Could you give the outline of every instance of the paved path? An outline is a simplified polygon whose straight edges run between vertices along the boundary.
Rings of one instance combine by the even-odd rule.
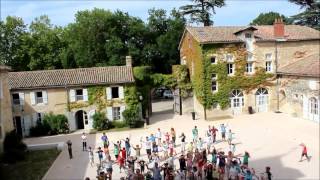
[[[177,116],[157,114],[152,117],[152,124],[146,129],[141,129],[129,131],[107,133],[112,142],[127,137],[131,137],[131,144],[139,144],[140,138],[148,135],[159,127],[166,133],[172,126],[176,129],[178,136],[182,132],[186,133],[187,137],[187,141],[191,140],[191,130],[195,124],[200,128],[199,135],[203,136],[208,124],[217,126],[222,123],[228,124],[235,134],[235,138],[234,142],[238,144],[236,152],[242,154],[245,150],[250,152],[251,156],[249,164],[259,172],[263,171],[266,166],[271,166],[273,174],[275,179],[319,179],[319,124],[310,121],[297,118],[292,118],[285,114],[265,113],[250,115],[244,115],[231,119],[216,121],[207,121],[201,120],[192,121],[190,115]],[[44,179],[83,179],[87,176],[95,180],[96,172],[96,167],[91,167],[88,163],[88,154],[81,151],[81,147],[80,134],[72,135],[44,138],[38,138],[26,139],[26,143],[37,143],[65,141],[70,138],[73,142],[74,154],[75,158],[69,161],[66,150],[61,153],[48,172]],[[302,142],[307,144],[309,152],[312,157],[311,161],[298,162],[301,152],[301,147],[298,145]],[[95,145],[95,147],[102,146],[100,139],[101,134],[90,135],[89,140],[89,145]],[[120,179],[124,174],[120,174],[118,170],[118,166],[114,165],[114,179]],[[215,148],[227,149],[227,143],[218,143]],[[146,154],[143,149],[142,155]],[[77,146],[80,150],[75,150]],[[112,153],[112,145],[110,151]]]

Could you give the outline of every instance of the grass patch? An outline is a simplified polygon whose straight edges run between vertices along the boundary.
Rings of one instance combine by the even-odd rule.
[[[28,180],[41,180],[54,161],[57,157],[59,155],[60,151],[56,149],[50,149],[52,150],[47,150],[33,151],[27,152],[25,160],[18,162],[14,164],[5,164],[1,163],[0,168],[0,179],[7,180],[15,180],[19,179]]]

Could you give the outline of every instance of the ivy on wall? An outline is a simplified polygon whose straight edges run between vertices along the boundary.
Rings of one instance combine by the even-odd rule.
[[[210,109],[214,105],[219,104],[222,109],[228,107],[229,103],[229,97],[232,90],[238,89],[248,92],[260,86],[271,86],[272,84],[269,79],[275,75],[266,73],[264,68],[258,67],[255,68],[255,74],[246,75],[246,60],[247,54],[246,49],[241,46],[241,44],[237,45],[230,45],[216,44],[214,45],[207,45],[203,47],[202,55],[203,59],[195,60],[195,70],[193,78],[193,85],[194,91],[199,102],[203,105],[205,109]],[[235,70],[234,75],[228,77],[227,70],[227,63],[224,59],[226,54],[231,54],[233,55]],[[211,89],[211,79],[214,72],[217,76],[218,92],[213,93]],[[211,57],[216,55],[217,63],[215,64],[211,64]]]

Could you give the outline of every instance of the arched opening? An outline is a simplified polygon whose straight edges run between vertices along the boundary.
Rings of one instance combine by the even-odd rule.
[[[255,94],[256,98],[256,106],[257,112],[267,112],[268,110],[268,90],[264,88],[259,88],[256,92]]]
[[[233,90],[230,95],[230,106],[232,110],[233,114],[233,115],[237,115],[242,113],[242,108],[244,105],[244,99],[242,91],[238,90]]]
[[[310,120],[319,121],[319,102],[315,97],[311,97],[310,99],[309,97],[309,118]]]
[[[76,129],[84,129],[84,125],[87,124],[88,124],[88,116],[86,112],[82,110],[80,110],[75,113]]]

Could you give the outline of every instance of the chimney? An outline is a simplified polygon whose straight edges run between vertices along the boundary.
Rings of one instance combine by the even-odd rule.
[[[126,66],[130,66],[131,68],[132,64],[132,57],[130,56],[126,56]]]
[[[273,27],[274,25],[274,37],[277,38],[284,38],[285,33],[284,30],[284,24],[282,18],[276,18]]]

